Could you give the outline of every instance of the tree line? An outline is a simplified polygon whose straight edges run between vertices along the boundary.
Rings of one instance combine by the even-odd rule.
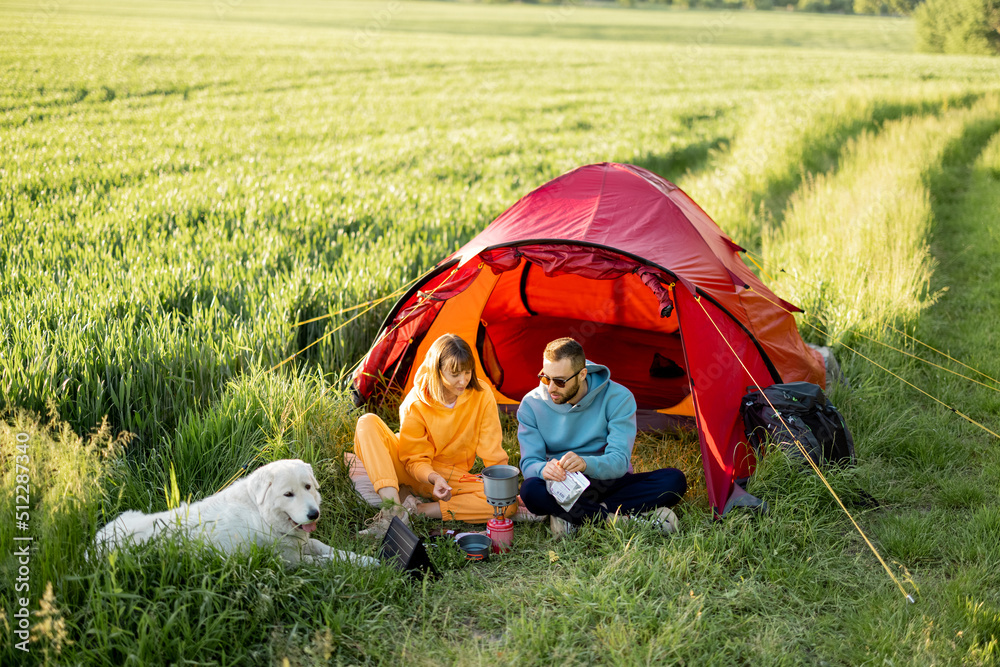
[[[642,3],[674,6],[679,8],[781,10],[893,16],[912,16],[916,24],[918,50],[936,53],[985,55],[1000,55],[1000,0],[608,0],[630,6]],[[521,0],[541,2],[557,2],[561,0]],[[562,0],[567,3],[579,0]]]

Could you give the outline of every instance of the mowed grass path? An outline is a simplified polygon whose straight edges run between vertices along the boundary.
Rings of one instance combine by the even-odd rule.
[[[893,19],[789,15],[393,2],[270,3],[233,1],[210,3],[1,3],[0,10],[0,385],[4,508],[15,506],[17,433],[29,434],[33,469],[31,609],[40,611],[31,656],[13,648],[14,590],[3,590],[0,660],[76,664],[284,664],[367,663],[406,664],[991,664],[997,661],[1000,618],[997,487],[1000,469],[994,437],[848,351],[855,348],[996,432],[997,392],[926,366],[861,336],[931,355],[887,326],[901,328],[998,378],[989,334],[997,309],[988,272],[997,249],[998,67],[995,59],[912,56],[912,23]],[[366,550],[352,535],[371,512],[355,498],[340,463],[357,417],[339,379],[364,354],[396,291],[466,240],[527,191],[575,166],[607,160],[638,163],[680,184],[772,273],[781,294],[808,306],[803,335],[836,344],[853,386],[833,391],[857,437],[860,466],[830,475],[832,483],[919,603],[908,605],[818,481],[789,469],[780,455],[767,458],[750,490],[771,502],[770,517],[710,521],[695,439],[641,436],[637,465],[678,465],[692,480],[680,535],[669,540],[634,528],[587,527],[573,541],[551,543],[544,525],[518,525],[514,555],[467,567],[446,544],[431,550],[444,579],[415,587],[393,572],[358,572],[342,567],[288,571],[268,552],[233,559],[167,542],[95,563],[83,556],[96,528],[123,509],[165,509],[173,466],[180,498],[212,494],[246,463],[297,455],[315,464],[325,494],[319,538],[339,547]],[[0,525],[3,582],[16,580],[12,521]],[[862,488],[880,499],[878,510],[860,505]],[[508,420],[504,445],[516,456],[514,424]],[[267,369],[319,340],[289,365]],[[369,310],[343,309],[384,298]]]

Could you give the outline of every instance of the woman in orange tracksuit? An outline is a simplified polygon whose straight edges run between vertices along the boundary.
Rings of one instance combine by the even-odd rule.
[[[431,517],[482,523],[495,516],[494,508],[486,499],[481,481],[461,480],[472,468],[478,455],[486,466],[508,463],[508,457],[501,445],[501,429],[496,402],[492,392],[478,381],[475,371],[475,358],[471,347],[456,334],[444,334],[434,342],[416,373],[413,386],[400,406],[400,434],[394,434],[377,415],[368,413],[359,418],[355,435],[355,453],[364,466],[375,489],[384,500],[393,504],[379,513],[362,535],[380,537],[385,534],[393,517],[397,516],[406,522],[408,510]],[[419,503],[412,495],[400,503],[399,485],[409,486],[418,497],[431,498],[430,502]],[[518,507],[514,504],[504,510],[511,517]]]

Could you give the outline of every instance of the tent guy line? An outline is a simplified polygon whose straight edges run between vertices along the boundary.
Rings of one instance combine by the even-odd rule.
[[[272,372],[292,360],[306,350],[324,340],[348,324],[371,310],[384,301],[397,297],[403,292],[407,290],[423,276],[418,276],[386,296],[351,307],[329,315],[330,316],[369,306],[364,310],[345,321],[312,343],[301,349],[286,359],[270,368],[267,372]],[[280,437],[289,426],[293,425],[311,411],[322,399],[332,386],[340,384],[344,378],[348,374],[365,360],[365,354],[347,371],[341,374],[337,382],[329,384],[321,391],[319,396],[288,425],[283,428]],[[270,445],[264,445],[249,462],[240,467],[234,475],[222,485],[217,492],[225,489],[247,472],[250,466],[261,458],[266,452]],[[440,286],[422,296],[424,301],[429,300]],[[292,326],[298,326],[327,317],[322,316],[308,321],[298,323]]]
[[[912,340],[917,343],[943,356],[949,360],[962,366],[1000,385],[1000,381],[981,371],[957,359],[942,351],[937,349],[905,332],[901,331],[890,325],[887,325],[890,330]]]
[[[878,340],[858,331],[853,331],[856,335],[876,343],[894,351],[917,360],[925,363],[931,366],[964,379],[993,391],[1000,393],[1000,388],[994,385],[990,385],[938,364],[901,349]],[[998,382],[990,378],[993,382]]]
[[[766,394],[762,392],[761,396],[765,399],[795,443],[803,455],[804,460],[808,462],[815,473],[853,525],[856,530],[909,603],[915,603],[914,599],[891,570],[879,552],[862,529],[823,474],[819,467],[792,431]],[[753,379],[753,374],[743,363],[742,359],[716,324],[716,331],[734,357],[743,368],[746,373]],[[694,299],[703,310],[705,309],[701,296],[697,294]]]
[[[455,266],[442,281],[442,282],[427,293],[417,293],[421,296],[413,308],[416,309],[430,301],[441,288],[454,278],[458,271],[458,266]],[[395,382],[399,367],[397,366],[388,382],[390,386]],[[394,325],[385,335],[389,335],[402,325],[403,321],[401,320]],[[361,361],[355,365],[355,368],[365,361],[363,357]],[[384,404],[385,396],[380,404]]]
[[[306,320],[295,323],[291,325],[294,328],[346,313],[347,312],[371,305],[376,305],[394,296],[414,283],[420,278],[418,277],[407,283],[401,288],[391,294],[377,299],[371,300],[330,313]]]
[[[695,292],[705,297],[710,318],[728,335],[758,378],[770,377],[772,381],[825,383],[823,357],[804,344],[787,309],[778,308],[741,288],[744,283],[768,290],[737,253],[740,249],[685,192],[661,177],[634,164],[602,163],[575,168],[525,195],[457,251],[444,258],[396,303],[366,358],[352,376],[356,405],[377,404],[389,393],[406,392],[431,340],[444,333],[457,333],[478,349],[476,374],[484,378],[502,409],[510,413],[539,382],[524,360],[534,358],[547,342],[564,335],[576,338],[637,398],[639,429],[652,430],[697,424],[709,502],[718,517],[746,499],[734,480],[751,475],[754,457],[744,440],[738,411],[749,378],[717,341],[703,311],[692,302]],[[421,303],[420,295],[438,286],[434,301]]]
[[[375,302],[376,303],[356,314],[308,345],[302,348],[282,361],[270,368],[268,372],[273,371],[288,363],[307,350],[325,340],[351,322],[357,319],[371,310],[380,302],[392,297],[387,297]]]
[[[864,337],[882,346],[910,357],[990,389],[1000,392],[1000,381],[986,373],[942,351],[887,323],[888,329],[908,339],[989,380],[999,386],[990,386],[963,374],[939,365],[926,359],[892,346],[882,341],[869,337],[858,331],[849,328],[848,332]],[[773,280],[762,266],[753,258],[753,253],[744,249],[743,253],[758,269],[769,280]],[[830,339],[829,333],[810,323],[804,323],[818,332],[826,339]],[[757,258],[764,262],[768,261],[758,254]],[[784,269],[779,270],[784,273]]]
[[[905,384],[921,393],[950,411],[995,437],[1000,439],[1000,435],[986,426],[945,402],[873,360],[845,343],[840,343],[844,348],[862,358]],[[812,324],[806,324],[825,336],[826,332]],[[960,374],[956,374],[966,379],[981,384],[977,381]],[[747,290],[754,291],[752,287],[747,286]],[[918,357],[914,358],[930,363]],[[766,299],[766,295],[760,295]],[[890,346],[885,346],[894,349]]]
[[[378,299],[368,301],[361,304],[343,309],[339,311],[301,322],[292,325],[293,328],[360,308],[366,308],[340,324],[336,327],[319,338],[269,369],[269,371],[273,371],[287,363],[311,347],[321,342],[345,326],[373,309],[380,303],[396,297],[419,279],[417,277],[391,293]]]
[[[355,371],[364,361],[368,353],[360,357],[351,367],[341,372],[335,384],[340,385],[346,377]],[[445,284],[454,274],[458,270],[456,269],[438,286],[430,292],[424,295],[420,302],[421,303],[425,302],[431,298],[437,290]],[[424,275],[422,274],[409,282],[400,289],[395,291],[392,295],[397,295],[401,292],[407,289],[420,279]],[[396,328],[403,323],[399,322],[390,330],[385,334],[387,335],[395,331]]]

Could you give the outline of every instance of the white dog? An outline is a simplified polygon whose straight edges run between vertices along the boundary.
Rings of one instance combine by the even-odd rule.
[[[178,508],[155,514],[146,514],[136,511],[125,512],[99,530],[96,536],[96,544],[106,549],[116,548],[130,541],[140,544],[164,531],[181,533],[191,538],[199,538],[229,553],[252,543],[264,546],[275,544],[287,563],[318,562],[339,559],[358,565],[378,565],[378,559],[334,549],[308,535],[316,529],[321,499],[311,465],[296,459],[276,461],[261,467],[217,494],[191,504],[182,503]]]

